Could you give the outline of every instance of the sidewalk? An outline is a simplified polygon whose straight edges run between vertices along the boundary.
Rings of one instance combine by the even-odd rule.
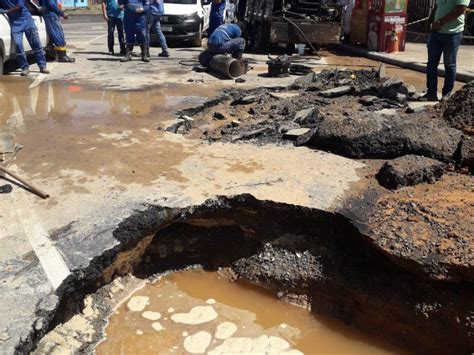
[[[423,72],[426,72],[426,63],[427,59],[426,44],[420,43],[406,43],[405,52],[393,53],[372,52],[363,47],[355,45],[339,43],[339,48],[350,53],[391,64]],[[474,46],[466,45],[462,45],[459,50],[458,55],[457,73],[456,80],[463,82],[468,82],[474,79]],[[444,76],[444,68],[442,64],[439,65],[439,74]]]

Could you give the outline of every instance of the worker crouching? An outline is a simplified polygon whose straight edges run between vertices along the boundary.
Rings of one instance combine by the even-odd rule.
[[[119,0],[119,4],[124,6],[124,26],[126,37],[126,52],[125,56],[121,61],[123,62],[130,61],[132,57],[133,48],[136,42],[140,46],[142,61],[146,62],[150,61],[147,48],[147,34],[146,36],[147,25],[146,21],[147,17],[146,15],[148,10],[149,4],[148,0]]]
[[[75,58],[70,58],[67,54],[66,46],[66,42],[64,32],[60,20],[60,18],[68,19],[68,15],[61,10],[58,6],[55,0],[40,0],[40,4],[43,10],[43,16],[48,33],[56,51],[57,57],[58,62],[62,62],[71,63],[75,62]]]
[[[213,55],[218,54],[230,54],[236,59],[241,59],[245,48],[245,41],[242,37],[242,32],[244,28],[244,24],[239,22],[238,24],[224,24],[218,27],[212,34],[209,38],[208,43],[208,48],[209,52]]]

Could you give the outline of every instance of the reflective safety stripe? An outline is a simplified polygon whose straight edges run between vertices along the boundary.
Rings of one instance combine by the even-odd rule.
[[[58,51],[66,51],[66,47],[56,47],[54,48]]]

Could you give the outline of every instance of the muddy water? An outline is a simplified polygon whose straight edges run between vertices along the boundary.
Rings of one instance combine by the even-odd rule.
[[[271,295],[253,286],[230,282],[216,273],[194,270],[172,274],[135,292],[117,311],[111,318],[106,330],[107,339],[97,347],[97,354],[179,354],[196,353],[221,354],[226,352],[236,354],[242,352],[258,354],[270,353],[281,354],[371,354],[402,353],[403,351],[379,340],[362,334],[337,321],[313,314],[301,308],[283,303]]]

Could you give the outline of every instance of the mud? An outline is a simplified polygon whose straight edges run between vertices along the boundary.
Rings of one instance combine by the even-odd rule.
[[[372,239],[360,234],[346,217],[317,210],[258,200],[246,195],[233,198],[221,198],[187,209],[171,209],[153,206],[132,216],[121,224],[114,234],[121,243],[113,250],[92,260],[89,268],[77,271],[60,293],[63,307],[57,312],[57,322],[64,322],[68,315],[80,311],[83,296],[102,284],[101,275],[105,267],[113,264],[120,254],[139,242],[144,236],[155,235],[132,271],[139,279],[196,264],[212,271],[223,267],[231,277],[249,281],[266,288],[282,299],[310,308],[314,312],[333,316],[369,333],[385,337],[410,348],[422,351],[467,353],[473,350],[472,327],[472,306],[473,288],[471,283],[451,284],[427,279],[399,266],[374,247]],[[105,322],[102,316],[93,324],[96,331],[89,340],[82,342],[79,351],[92,347],[102,338]],[[120,276],[122,271],[118,268],[113,276]]]

